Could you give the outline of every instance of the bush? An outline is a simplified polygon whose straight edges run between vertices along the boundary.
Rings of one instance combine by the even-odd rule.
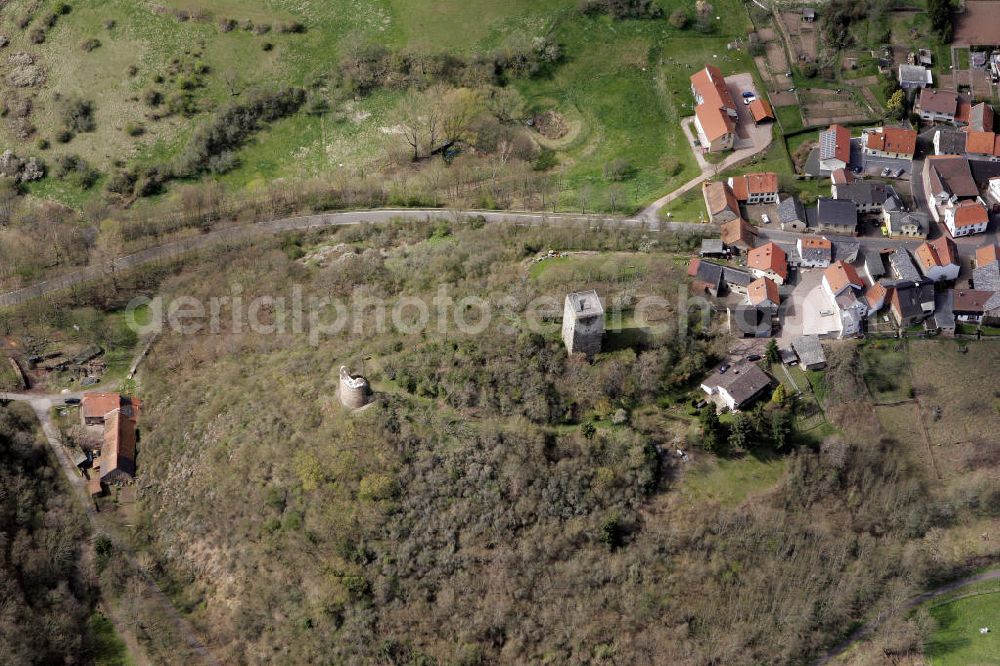
[[[673,155],[665,154],[660,158],[659,163],[661,168],[667,177],[673,177],[679,175],[683,168],[681,161]]]
[[[93,102],[79,98],[69,98],[63,103],[61,111],[61,117],[66,129],[72,132],[90,132],[96,130],[96,124],[94,118],[94,107]]]
[[[686,10],[682,8],[678,8],[672,12],[669,18],[669,22],[674,28],[681,29],[685,29],[688,27],[690,19]]]
[[[558,165],[558,159],[555,152],[552,149],[543,147],[539,152],[532,164],[533,171],[546,171],[551,169]]]
[[[587,15],[606,14],[615,20],[632,19],[653,19],[661,17],[663,13],[662,7],[653,0],[581,0],[578,6],[580,12]]]
[[[175,163],[174,174],[183,177],[194,176],[205,172],[223,173],[233,168],[236,163],[232,150],[237,147],[250,135],[259,129],[262,123],[270,122],[297,112],[304,103],[306,95],[302,88],[285,88],[272,91],[260,90],[248,92],[246,103],[232,104],[218,111],[208,125],[198,128],[192,136],[185,151]]]
[[[99,39],[93,38],[84,41],[81,45],[81,49],[86,52],[90,52],[100,47],[101,43]]]
[[[148,89],[143,94],[143,100],[145,104],[151,107],[158,107],[163,101],[163,94],[159,90],[153,89]]]
[[[125,127],[125,132],[130,136],[135,137],[140,136],[145,133],[145,129],[143,125],[139,123],[128,123]]]
[[[34,44],[41,44],[45,42],[46,36],[44,31],[40,29],[33,29],[29,34],[29,41]]]
[[[618,182],[626,180],[634,176],[635,170],[629,161],[622,158],[619,158],[605,164],[603,171],[604,178],[609,181]]]
[[[69,143],[73,138],[73,133],[68,130],[64,129],[57,132],[55,136],[56,142],[64,144]]]
[[[800,69],[803,75],[808,78],[815,78],[819,73],[816,63],[806,63],[801,66]]]

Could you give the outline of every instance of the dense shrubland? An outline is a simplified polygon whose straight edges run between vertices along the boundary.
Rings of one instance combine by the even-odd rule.
[[[0,624],[0,662],[7,664],[91,664],[93,647],[87,626],[96,596],[91,575],[81,560],[81,545],[88,536],[86,520],[61,482],[60,472],[50,463],[47,450],[34,433],[37,423],[31,410],[23,406],[0,408],[0,445],[4,451],[0,464],[0,596],[3,600],[3,615]]]
[[[673,488],[685,481],[675,462],[660,454],[699,429],[696,417],[678,431],[644,415],[683,395],[718,350],[710,332],[667,333],[604,354],[593,364],[567,358],[557,340],[557,318],[541,333],[522,331],[514,316],[512,333],[492,328],[477,336],[460,334],[376,332],[365,318],[363,335],[339,335],[311,348],[303,335],[236,333],[224,318],[220,335],[165,336],[149,359],[140,480],[143,514],[140,531],[198,625],[217,642],[226,663],[311,660],[470,663],[613,660],[628,663],[801,663],[838,637],[858,618],[946,574],[949,566],[921,545],[927,534],[988,503],[932,499],[920,475],[860,412],[858,366],[851,349],[830,359],[827,413],[843,428],[819,448],[792,448],[786,477],[773,492],[734,508],[679,502]],[[160,275],[166,294],[213,295],[286,295],[296,283],[309,294],[349,297],[361,283],[367,297],[432,296],[443,281],[454,296],[493,293],[524,303],[539,295],[594,285],[608,301],[648,294],[673,295],[682,272],[660,249],[685,240],[622,231],[403,224],[342,229],[327,237],[305,234],[227,251],[184,273]],[[636,277],[604,272],[549,272],[532,279],[524,259],[548,248],[652,252]],[[336,403],[336,370],[342,362],[366,373],[379,390],[373,407],[349,417]],[[893,646],[918,645],[920,628],[899,617]],[[309,258],[315,246],[339,247],[339,257],[320,266]],[[767,429],[750,425],[743,450],[757,450]]]

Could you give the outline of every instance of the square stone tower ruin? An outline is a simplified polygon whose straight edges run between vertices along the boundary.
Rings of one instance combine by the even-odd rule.
[[[565,299],[562,329],[562,338],[569,354],[582,353],[591,358],[600,352],[605,328],[605,311],[596,290],[568,294]]]

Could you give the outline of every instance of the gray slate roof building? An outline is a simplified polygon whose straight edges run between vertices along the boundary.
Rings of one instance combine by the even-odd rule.
[[[717,294],[721,285],[723,272],[723,266],[702,259],[698,264],[696,271],[692,277],[697,281],[707,285],[711,293]]]
[[[826,358],[819,340],[818,336],[812,335],[796,337],[792,342],[792,347],[797,355],[802,366],[808,369],[818,369],[826,365]]]
[[[853,201],[824,198],[819,198],[817,208],[816,224],[821,228],[834,230],[852,236],[856,231],[858,220],[857,208]]]
[[[751,272],[724,265],[722,275],[722,281],[731,287],[741,287],[744,291],[755,279]]]
[[[887,224],[890,236],[898,236],[903,235],[904,228],[913,225],[917,227],[919,236],[926,236],[929,231],[930,219],[928,215],[921,212],[893,211],[889,213]]]
[[[767,337],[773,332],[771,311],[748,304],[738,304],[728,309],[728,316],[730,331],[746,337]]]
[[[874,281],[886,275],[885,265],[881,253],[875,250],[868,248],[861,249],[861,258],[864,268],[867,273]]]
[[[716,373],[702,383],[702,386],[712,388],[717,387],[724,388],[733,399],[737,408],[744,406],[770,386],[772,379],[755,364],[751,363],[734,368],[725,374]]]
[[[876,181],[858,181],[850,184],[836,185],[836,200],[850,200],[856,203],[859,207],[868,208],[884,205],[889,198],[896,199],[893,205],[898,205],[898,198],[893,188],[888,184]]]
[[[899,83],[901,88],[906,89],[922,88],[931,84],[930,73],[924,66],[916,65],[900,64],[898,72]]]
[[[846,263],[854,263],[857,259],[860,248],[860,241],[852,240],[839,240],[833,243],[833,261],[842,261]]]
[[[900,313],[904,321],[921,320],[928,314],[923,308],[923,303],[929,302],[934,303],[935,295],[933,285],[929,283],[922,283],[906,282],[895,285],[894,300],[898,299]]]
[[[929,321],[930,326],[936,329],[942,329],[946,330],[955,328],[955,316],[953,310],[953,292],[951,289],[935,293],[935,311],[932,317]]]
[[[798,198],[791,196],[780,201],[778,207],[778,214],[779,222],[783,224],[787,224],[796,222],[807,223],[807,216],[805,207]]]
[[[726,251],[722,239],[703,239],[700,254],[703,256],[722,256],[726,254]]]
[[[938,129],[935,138],[936,153],[940,155],[961,155],[965,153],[967,134],[958,130],[948,129]]]
[[[907,281],[917,283],[922,281],[923,277],[918,269],[909,253],[906,249],[901,247],[889,254],[889,261],[895,278],[902,281]]]
[[[997,292],[1000,291],[1000,264],[993,263],[984,266],[980,266],[974,269],[973,274],[973,284],[976,290]]]

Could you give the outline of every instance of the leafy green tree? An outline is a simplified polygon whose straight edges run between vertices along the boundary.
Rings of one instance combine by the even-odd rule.
[[[897,119],[901,118],[905,110],[905,95],[903,89],[897,89],[889,98],[887,101],[887,109],[890,114]]]
[[[928,12],[933,30],[936,32],[943,42],[950,42],[952,37],[953,28],[952,17],[952,4],[951,0],[928,0]]]
[[[775,404],[780,406],[784,404],[787,397],[787,390],[783,384],[779,384],[774,391],[772,395],[771,401]]]
[[[745,450],[750,442],[753,431],[751,417],[743,411],[736,414],[730,430],[728,441],[730,448],[736,451],[740,451]]]
[[[791,432],[791,420],[787,410],[776,410],[771,413],[771,438],[775,448],[780,451],[786,446],[788,437]]]
[[[714,405],[709,404],[701,410],[700,421],[702,429],[702,445],[705,450],[711,452],[717,452],[722,444],[724,429],[716,411]]]
[[[776,340],[772,338],[769,341],[765,349],[765,359],[771,364],[780,362],[780,355],[778,345]]]

